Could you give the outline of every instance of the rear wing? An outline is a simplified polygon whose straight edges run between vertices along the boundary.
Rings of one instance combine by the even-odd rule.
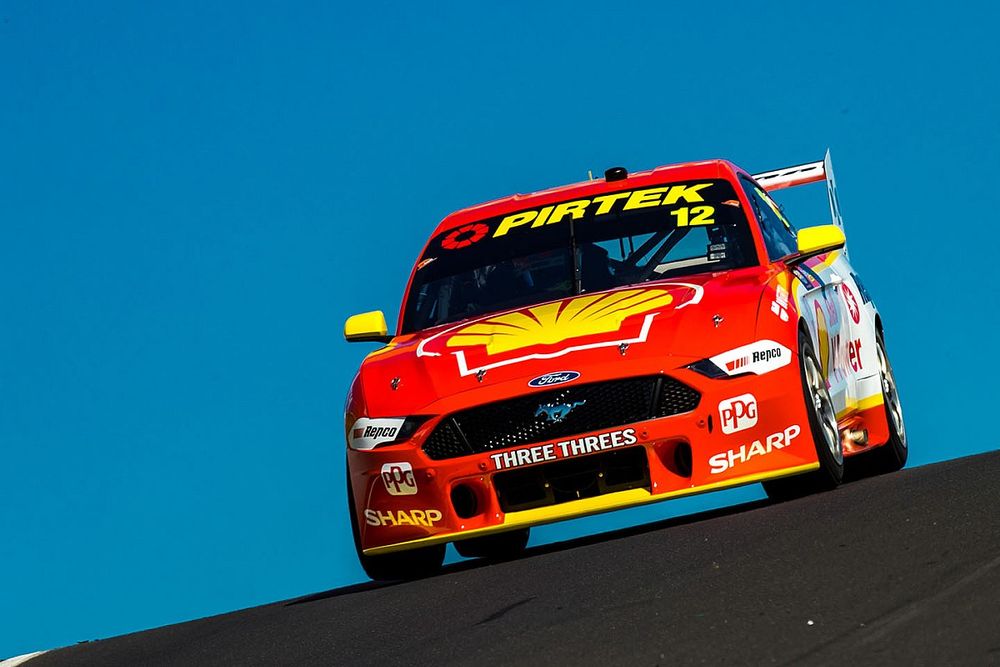
[[[843,224],[831,158],[828,149],[823,160],[756,174],[753,177],[759,185],[769,192],[777,190],[826,180],[828,197],[833,224],[843,229]]]

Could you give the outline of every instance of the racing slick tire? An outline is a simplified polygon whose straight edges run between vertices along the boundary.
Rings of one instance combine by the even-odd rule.
[[[871,450],[860,454],[849,463],[852,476],[862,477],[878,475],[897,471],[904,467],[908,457],[908,448],[902,410],[893,371],[886,352],[883,333],[877,332],[877,349],[885,413],[890,437],[886,443]]]
[[[444,561],[446,545],[442,544],[373,556],[364,554],[361,547],[358,521],[352,502],[353,497],[349,469],[347,475],[347,502],[356,552],[359,562],[370,579],[377,581],[410,580],[432,575],[439,571]]]
[[[800,329],[799,343],[800,377],[810,429],[820,465],[818,470],[805,474],[765,481],[762,485],[769,498],[778,502],[836,488],[843,480],[845,471],[843,448],[834,407],[826,382],[807,334]]]
[[[498,561],[509,560],[517,557],[524,552],[528,541],[530,529],[525,528],[506,532],[458,541],[453,544],[460,555],[467,558],[480,558],[491,561]]]

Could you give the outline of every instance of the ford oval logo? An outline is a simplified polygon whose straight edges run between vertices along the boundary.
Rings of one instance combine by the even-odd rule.
[[[528,385],[534,388],[538,388],[565,383],[575,380],[580,377],[580,373],[576,371],[558,371],[545,374],[537,377],[529,381]]]

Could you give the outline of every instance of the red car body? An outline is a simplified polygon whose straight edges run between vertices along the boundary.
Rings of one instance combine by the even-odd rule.
[[[845,304],[839,295],[810,302],[796,269],[818,276],[843,254],[836,250],[801,262],[769,261],[763,231],[751,213],[748,224],[759,261],[752,266],[656,280],[521,307],[410,332],[399,328],[389,343],[366,357],[351,387],[345,410],[348,446],[349,501],[360,555],[369,557],[493,534],[579,516],[812,471],[820,467],[800,375],[798,336],[805,330],[818,350],[827,336],[828,375],[850,356],[831,335],[842,323]],[[506,226],[505,234],[530,228],[513,214],[530,210],[535,219],[562,203],[580,201],[656,206],[670,197],[670,184],[721,180],[733,183],[741,212],[754,210],[740,182],[753,177],[727,161],[714,160],[659,168],[614,180],[594,180],[526,195],[515,195],[459,211],[442,220],[421,255],[426,260],[432,244],[461,249]],[[845,438],[845,455],[884,444],[890,435],[880,390],[849,394],[836,411],[841,432],[866,432],[865,440]],[[471,443],[467,432],[502,433],[486,450]],[[562,427],[573,410],[591,429],[567,433]],[[868,299],[863,310],[873,332],[882,325]],[[458,414],[464,422],[457,436],[446,423]],[[710,359],[722,373],[707,373],[698,364]],[[402,323],[408,306],[404,300],[398,322]],[[534,410],[536,423],[524,418]]]

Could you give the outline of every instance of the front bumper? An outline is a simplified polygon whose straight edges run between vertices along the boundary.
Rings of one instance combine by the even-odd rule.
[[[631,423],[567,438],[441,460],[431,460],[420,448],[437,420],[427,423],[410,442],[366,451],[349,450],[348,463],[361,548],[368,556],[448,542],[568,519],[805,472],[819,466],[802,397],[797,362],[766,374],[714,380],[683,368],[667,373],[702,394],[697,407],[688,413]],[[555,502],[523,509],[499,492],[496,477],[517,470],[536,470],[540,481],[561,462],[628,450],[641,450],[645,471],[623,485],[604,485],[600,493],[592,487],[577,500],[562,494],[541,502]],[[756,400],[755,422],[734,432],[731,423],[724,433],[720,403],[749,394]]]

